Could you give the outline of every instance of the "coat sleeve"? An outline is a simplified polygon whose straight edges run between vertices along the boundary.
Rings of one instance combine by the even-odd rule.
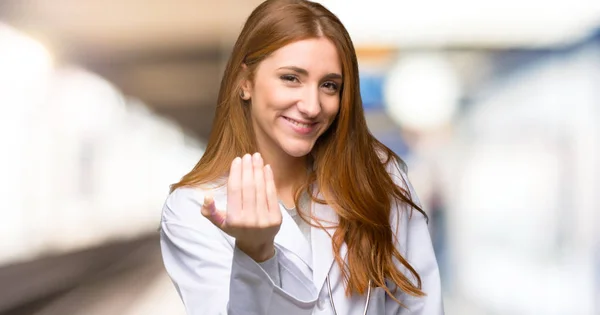
[[[279,279],[272,279],[273,270],[266,272],[262,266],[234,246],[234,241],[200,214],[202,191],[190,188],[179,188],[168,197],[164,205],[161,221],[161,250],[165,267],[177,290],[184,304],[187,314],[194,315],[280,314],[281,310],[286,310],[286,315],[310,315],[317,299],[317,291],[311,280],[306,277],[293,262],[286,257],[282,250],[276,249],[277,255],[273,261],[278,264]]]
[[[406,305],[403,307],[389,297],[386,301],[386,314],[434,315],[444,315],[442,294],[438,264],[435,255],[425,216],[417,210],[412,209],[408,204],[397,205],[392,223],[398,222],[398,228],[396,232],[399,251],[416,271],[422,280],[422,291],[427,295],[423,297],[413,297],[398,290],[395,297]],[[397,184],[410,192],[412,200],[421,208],[421,204],[405,172],[398,167],[391,171]],[[399,265],[400,270],[410,275],[407,269]]]

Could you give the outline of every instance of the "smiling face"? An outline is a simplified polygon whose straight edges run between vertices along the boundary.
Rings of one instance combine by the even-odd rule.
[[[293,157],[303,157],[310,153],[316,141],[329,127],[338,113],[340,105],[340,91],[342,84],[342,71],[340,59],[336,48],[330,40],[320,37],[293,42],[277,50],[258,65],[252,82],[246,81],[242,83],[243,97],[250,101],[252,123],[259,149],[263,154],[267,151],[276,155],[283,153]]]

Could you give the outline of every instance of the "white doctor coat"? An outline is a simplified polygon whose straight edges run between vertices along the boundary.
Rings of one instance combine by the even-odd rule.
[[[280,230],[275,239],[276,253],[281,277],[275,282],[261,266],[234,246],[235,240],[223,232],[202,215],[200,209],[207,189],[193,188],[179,188],[169,195],[164,205],[161,221],[161,246],[164,264],[182,300],[188,315],[279,315],[326,315],[333,314],[326,278],[329,274],[333,298],[337,314],[363,314],[367,296],[346,297],[340,269],[334,258],[330,234],[319,228],[311,228],[310,245],[286,209],[281,208],[283,217]],[[398,234],[398,249],[420,276],[425,297],[418,298],[407,295],[398,290],[395,296],[408,307],[404,308],[388,297],[382,288],[372,288],[367,314],[404,314],[437,315],[444,314],[438,267],[424,216],[419,211],[413,211],[411,216],[407,205],[394,206],[391,222]],[[329,222],[337,222],[337,216],[330,206],[313,203],[312,208],[314,215]],[[224,210],[226,203],[226,186],[210,189],[218,207]],[[397,179],[396,183],[404,186],[400,176],[406,179],[414,201],[419,202],[404,172],[395,167],[389,167],[388,171]],[[348,248],[342,247],[342,258]],[[329,230],[332,236],[335,228]]]

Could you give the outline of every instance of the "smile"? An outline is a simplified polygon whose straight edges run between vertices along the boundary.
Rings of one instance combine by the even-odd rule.
[[[287,121],[299,127],[304,128],[309,128],[316,124],[317,123],[302,123],[287,117],[283,116]]]
[[[316,127],[318,123],[310,123],[300,122],[295,120],[288,117],[282,116],[294,132],[300,135],[307,136],[313,134],[313,133],[316,129]]]

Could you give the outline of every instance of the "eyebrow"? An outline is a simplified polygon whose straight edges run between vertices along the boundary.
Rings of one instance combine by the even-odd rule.
[[[285,69],[290,70],[302,75],[307,76],[308,76],[308,71],[305,69],[295,66],[286,66],[278,68],[278,70],[283,69]],[[324,78],[329,79],[342,79],[342,75],[337,73],[330,73],[326,75],[325,74]]]

